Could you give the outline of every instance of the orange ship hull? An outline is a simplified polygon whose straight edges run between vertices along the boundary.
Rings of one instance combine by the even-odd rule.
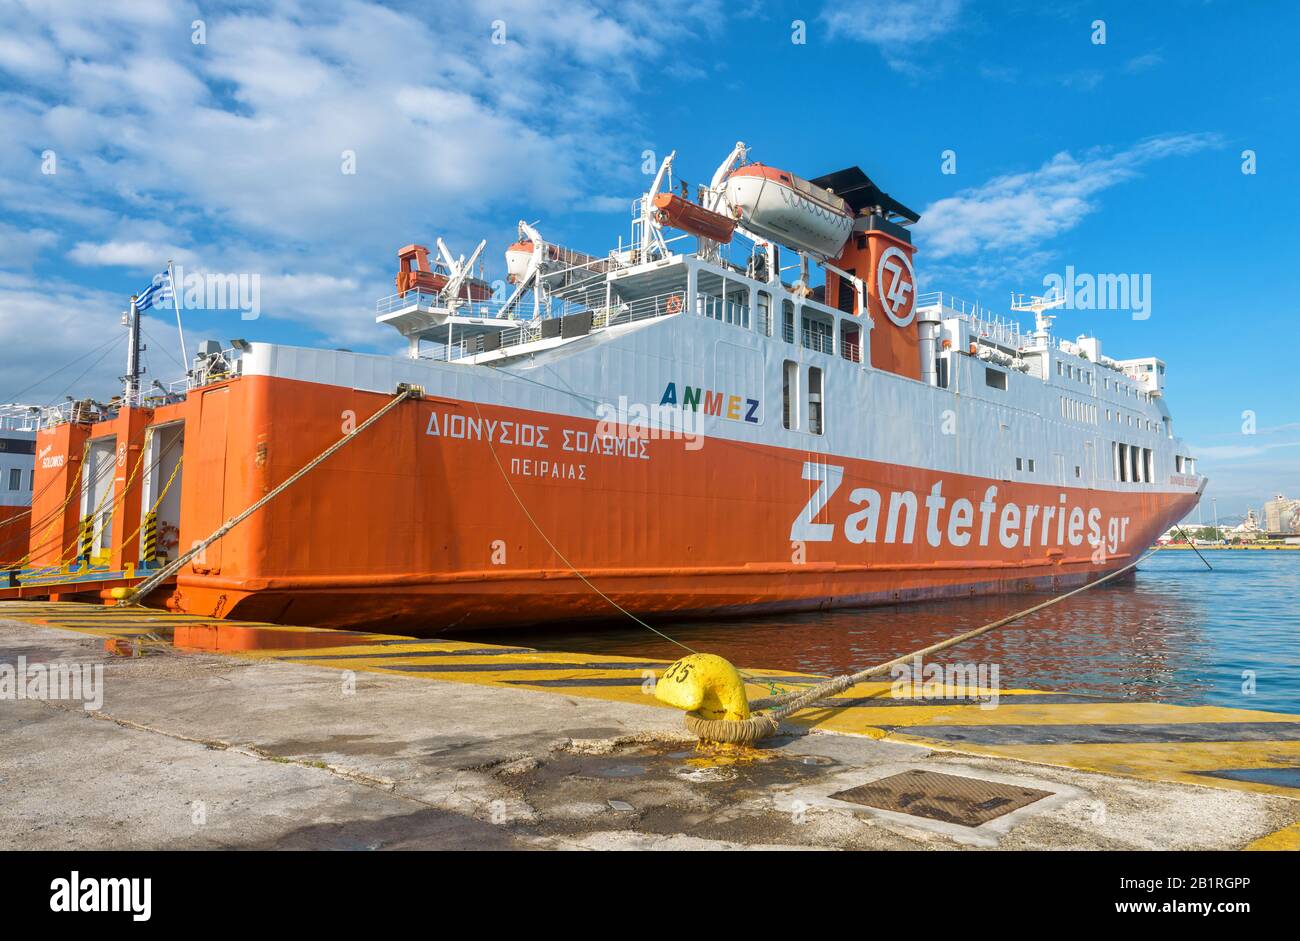
[[[710,437],[696,443],[611,437],[594,420],[445,399],[406,402],[208,550],[149,602],[200,615],[340,627],[377,624],[422,633],[487,626],[621,617],[612,603],[645,616],[797,610],[1061,587],[1084,583],[1129,562],[1196,502],[1195,493],[1133,493],[1022,484],[823,455],[815,458],[843,468],[843,481],[807,521],[819,539],[789,538],[819,485],[803,476],[809,453]],[[168,413],[185,415],[185,475],[180,544],[187,547],[286,478],[339,437],[345,423],[371,414],[387,400],[381,395],[289,379],[249,376],[196,393]],[[967,497],[976,505],[995,487],[997,504],[1077,506],[1100,520],[1101,550],[1055,523],[1007,526],[994,512],[987,545],[930,545],[924,504],[913,513],[911,539],[903,540],[907,512],[899,511],[892,543],[884,506],[868,541],[856,496],[865,488],[925,496],[938,483],[949,501]],[[1017,531],[1014,549],[995,537]],[[979,513],[967,529],[978,538]]]

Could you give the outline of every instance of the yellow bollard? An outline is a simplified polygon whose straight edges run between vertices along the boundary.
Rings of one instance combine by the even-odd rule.
[[[710,654],[692,654],[673,663],[655,684],[655,697],[665,703],[698,715],[709,720],[745,721],[751,717],[743,681],[735,667],[723,657]]]

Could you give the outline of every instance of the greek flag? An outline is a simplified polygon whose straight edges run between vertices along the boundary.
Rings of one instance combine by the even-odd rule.
[[[173,288],[170,273],[165,271],[155,275],[148,287],[136,297],[136,309],[142,312],[151,308],[161,308],[173,305]]]

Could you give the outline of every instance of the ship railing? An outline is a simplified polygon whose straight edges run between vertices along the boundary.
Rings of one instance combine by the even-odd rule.
[[[685,291],[678,290],[627,301],[614,301],[608,305],[591,303],[572,301],[552,303],[550,314],[537,320],[518,321],[500,331],[498,344],[495,337],[490,343],[485,337],[455,338],[454,329],[452,343],[433,343],[421,350],[419,358],[435,361],[452,361],[481,353],[494,352],[546,339],[560,338],[564,327],[542,326],[545,321],[561,320],[566,316],[591,313],[591,331],[680,313],[685,309]]]
[[[524,295],[513,308],[514,318],[502,317],[507,298],[493,298],[485,300],[459,300],[451,312],[456,316],[483,319],[516,319],[522,316],[531,317],[535,305],[531,292]],[[393,295],[376,301],[376,314],[382,315],[414,306],[429,310],[448,312],[448,300],[439,294],[411,290],[404,295]],[[594,305],[589,301],[563,297],[563,295],[543,296],[537,306],[542,318],[559,317],[592,309]],[[569,286],[568,291],[591,286],[588,282],[577,285]],[[603,288],[598,295],[603,299]],[[593,276],[593,281],[599,276]]]
[[[413,306],[432,308],[443,306],[442,294],[415,289],[411,289],[403,293],[396,294],[381,298],[376,303],[376,315],[382,315]]]
[[[816,331],[804,326],[801,338],[803,347],[810,350],[827,354],[833,354],[833,335]]]
[[[608,306],[603,306],[593,311],[593,329],[619,325],[681,313],[685,310],[685,290],[677,290],[628,301],[617,301]]]
[[[42,407],[12,403],[0,406],[0,430],[16,432],[34,432],[40,429]]]
[[[971,302],[942,291],[920,293],[916,297],[915,306],[919,309],[934,307],[940,307],[959,315],[965,315],[970,318],[991,320],[997,317],[995,313],[975,302]]]
[[[998,314],[980,305],[941,291],[921,293],[916,297],[916,309],[939,307],[945,312],[971,325],[977,337],[1002,346],[1018,350],[1029,344],[1029,338],[1021,332],[1019,321]]]
[[[69,422],[88,423],[98,422],[110,417],[105,405],[88,399],[73,400],[69,399],[63,402],[41,407],[40,411],[39,422],[41,428],[48,428]]]
[[[981,319],[959,315],[960,318],[970,323],[974,331],[979,338],[1007,348],[1019,350],[1028,344],[1029,339],[1020,332],[1019,324],[1013,321]]]

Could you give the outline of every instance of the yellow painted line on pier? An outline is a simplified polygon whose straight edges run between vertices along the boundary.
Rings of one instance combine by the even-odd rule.
[[[996,705],[958,698],[906,700],[892,698],[890,682],[862,683],[823,706],[801,712],[795,721],[813,728],[913,743],[923,746],[1137,778],[1300,797],[1300,715],[1218,707],[1117,701],[1039,690],[998,690]],[[669,661],[621,656],[543,651],[458,640],[421,639],[395,635],[227,621],[137,608],[127,609],[61,602],[0,602],[0,618],[58,627],[100,637],[173,636],[178,628],[193,637],[220,636],[228,643],[255,638],[254,649],[218,649],[231,655],[380,674],[550,692],[608,701],[655,705],[651,681]],[[750,699],[802,685],[816,683],[820,677],[769,670],[747,670]],[[1292,827],[1264,839],[1279,844],[1300,840]]]
[[[1300,851],[1300,823],[1296,823],[1254,841],[1246,846],[1245,850],[1258,851]]]

